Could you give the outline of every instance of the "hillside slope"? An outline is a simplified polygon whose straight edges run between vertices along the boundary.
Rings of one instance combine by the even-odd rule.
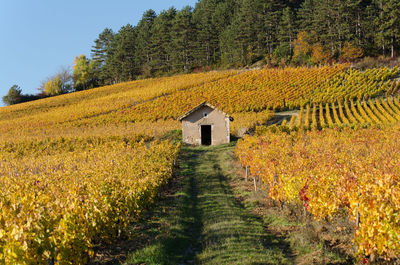
[[[332,103],[346,100],[367,98],[397,93],[399,85],[396,79],[400,74],[400,67],[371,69],[363,72],[349,68],[347,64],[312,68],[294,68],[255,70],[241,72],[235,71],[225,71],[183,75],[171,77],[141,80],[88,90],[7,107],[0,109],[0,140],[9,140],[54,137],[147,135],[159,137],[168,131],[180,128],[176,118],[204,100],[239,118],[232,124],[234,134],[240,127],[250,127],[268,120],[272,116],[268,110],[293,109],[307,104]]]
[[[319,119],[315,129],[323,129],[322,120],[330,126],[338,120],[349,127],[359,123],[363,126],[392,124],[400,120],[400,104],[397,98],[400,68],[381,68],[362,71],[350,69],[347,64],[314,68],[296,68],[211,72],[129,82],[46,99],[0,109],[0,206],[3,213],[0,217],[0,263],[11,264],[86,264],[94,255],[94,246],[118,239],[128,226],[139,221],[144,211],[154,203],[161,188],[173,177],[176,166],[175,162],[180,149],[178,138],[180,125],[176,118],[205,100],[229,113],[235,118],[231,132],[236,133],[266,122],[272,117],[272,111],[301,108],[297,122],[292,118],[290,130],[301,129],[299,146],[306,146],[310,142],[302,128],[309,128],[311,115],[315,121],[318,106]],[[250,141],[250,145],[243,149],[245,160],[257,163],[263,159],[248,160],[253,155],[252,144],[258,141]],[[265,168],[251,165],[252,174],[262,173]],[[288,148],[294,144],[294,132],[287,142]],[[308,134],[316,138],[324,132],[313,131]],[[293,190],[293,196],[299,195],[298,184]],[[360,156],[354,156],[352,166],[359,160]],[[343,122],[354,117],[354,123]],[[285,161],[290,159],[293,154],[289,152]],[[291,178],[298,180],[298,176],[294,173]],[[308,106],[305,117],[303,106]],[[336,111],[336,104],[343,106]],[[315,146],[322,146],[323,139]],[[209,176],[219,177],[218,172]],[[333,135],[338,135],[343,131],[339,130]],[[277,127],[270,127],[279,133]],[[261,151],[262,156],[269,153]],[[343,142],[348,143],[349,136]],[[174,139],[164,141],[157,139]],[[267,144],[262,142],[260,148]]]

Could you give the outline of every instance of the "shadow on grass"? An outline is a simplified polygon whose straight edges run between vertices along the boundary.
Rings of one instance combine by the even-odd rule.
[[[233,150],[235,143],[214,147],[200,147],[194,148],[184,147],[179,159],[179,169],[172,184],[174,192],[165,197],[158,202],[148,216],[143,218],[143,222],[135,231],[134,237],[138,239],[143,238],[147,240],[132,250],[130,257],[126,259],[125,264],[228,264],[293,264],[292,255],[289,245],[284,239],[269,233],[261,218],[249,212],[241,202],[236,199],[233,191],[229,184],[228,174],[230,162],[227,153]]]
[[[201,220],[202,220],[201,213],[198,208],[198,186],[195,170],[199,161],[197,158],[203,153],[203,150],[190,149],[186,149],[182,153],[179,159],[180,168],[177,174],[181,180],[180,187],[171,197],[164,200],[158,205],[155,206],[153,220],[160,224],[153,232],[155,233],[152,241],[145,247],[134,252],[132,256],[127,260],[126,264],[175,264],[196,263],[196,254],[201,251],[201,246],[199,243],[202,225]],[[161,212],[156,208],[164,208]]]
[[[227,151],[232,150],[232,145],[221,146],[209,151],[203,161],[203,168],[213,168],[199,180],[199,186],[204,191],[199,197],[199,206],[203,213],[203,251],[199,256],[200,263],[205,264],[292,264],[292,254],[290,249],[290,245],[284,238],[268,233],[261,217],[255,215],[249,212],[240,201],[236,199],[232,189],[229,184],[227,174],[221,165],[227,166],[229,163],[224,155]]]

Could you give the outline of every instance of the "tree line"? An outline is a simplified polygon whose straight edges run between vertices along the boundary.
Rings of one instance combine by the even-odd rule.
[[[194,8],[187,6],[179,10],[172,7],[157,14],[151,9],[146,11],[137,25],[124,25],[116,32],[107,28],[100,33],[92,46],[90,58],[84,55],[75,58],[72,73],[68,79],[62,72],[45,81],[41,88],[45,95],[51,95],[149,77],[213,69],[248,66],[260,61],[271,66],[298,65],[314,65],[354,60],[367,56],[375,57],[380,56],[395,57],[399,49],[400,25],[400,0],[199,0]]]

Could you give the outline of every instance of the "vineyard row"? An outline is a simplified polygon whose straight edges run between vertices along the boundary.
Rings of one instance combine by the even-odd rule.
[[[0,151],[0,195],[0,264],[86,264],[94,254],[95,245],[115,241],[129,224],[136,221],[143,211],[151,205],[157,197],[160,187],[172,177],[173,168],[180,147],[166,141],[147,143],[115,138],[101,139],[51,140],[44,142],[31,142],[3,145]]]
[[[353,100],[333,103],[306,105],[306,107],[301,107],[298,115],[292,115],[290,119],[283,119],[281,125],[287,127],[292,130],[301,128],[306,129],[316,129],[340,127],[366,127],[370,125],[389,124],[400,122],[400,103],[398,97],[390,97],[385,99],[381,99],[356,101]]]
[[[302,206],[317,219],[329,220],[335,217],[338,212],[347,213],[355,228],[354,243],[357,250],[355,254],[358,258],[363,259],[374,256],[386,259],[396,259],[400,253],[400,224],[398,216],[400,212],[400,140],[399,128],[395,127],[371,128],[359,130],[344,128],[339,131],[335,129],[316,130],[291,133],[275,133],[267,130],[262,136],[247,136],[236,145],[236,154],[244,167],[249,167],[252,175],[260,178],[269,192],[269,197],[278,202]]]

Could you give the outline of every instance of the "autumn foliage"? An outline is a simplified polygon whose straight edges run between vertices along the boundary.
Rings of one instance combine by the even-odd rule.
[[[277,133],[267,132],[261,136],[247,136],[237,144],[236,153],[244,166],[249,166],[252,175],[259,176],[268,188],[270,197],[276,201],[302,205],[317,219],[333,217],[339,210],[347,211],[350,219],[354,222],[356,232],[354,236],[354,243],[357,247],[357,256],[361,259],[373,254],[388,259],[396,258],[400,252],[400,225],[397,217],[400,211],[400,182],[398,168],[400,161],[400,147],[398,126],[393,128],[357,130],[347,129],[341,131],[329,129],[321,131],[313,131],[302,133]],[[359,227],[356,227],[357,210],[360,216]]]
[[[144,209],[154,202],[159,189],[172,175],[173,166],[180,146],[165,142],[152,142],[149,146],[143,142],[137,142],[133,139],[113,137],[115,138],[81,138],[23,142],[19,143],[5,143],[0,146],[0,159],[3,161],[0,168],[0,204],[2,212],[0,216],[0,264],[86,264],[94,254],[93,247],[96,242],[110,242],[130,224],[136,220]]]
[[[340,209],[345,209],[354,221],[356,205],[361,216],[361,222],[354,237],[359,257],[375,254],[389,259],[399,254],[399,225],[396,218],[399,206],[398,167],[399,162],[398,125],[400,120],[399,83],[400,68],[375,68],[362,71],[350,68],[349,63],[331,66],[211,72],[141,80],[92,89],[12,106],[0,109],[0,204],[2,211],[0,218],[0,264],[44,264],[54,262],[62,264],[81,264],[87,262],[93,254],[95,242],[113,240],[124,227],[138,218],[143,210],[153,202],[160,187],[171,177],[179,146],[168,142],[153,141],[169,131],[180,128],[180,123],[175,119],[203,101],[207,101],[233,116],[232,133],[242,135],[248,128],[267,123],[276,110],[300,109],[299,115],[284,123],[285,133],[274,134],[267,128],[258,136],[247,136],[237,144],[236,153],[244,165],[250,166],[252,174],[260,176],[264,183],[270,187],[270,195],[273,199],[302,205],[317,218],[329,218]],[[317,45],[308,46],[307,35],[294,49],[311,54]],[[78,58],[75,66],[85,65],[85,58]],[[322,51],[316,58],[327,59]],[[84,83],[86,76],[75,76]],[[364,130],[352,130],[360,127],[369,127]]]
[[[341,50],[341,58],[347,61],[353,61],[363,56],[363,50],[359,47],[354,46],[352,43],[348,42],[346,42]]]

